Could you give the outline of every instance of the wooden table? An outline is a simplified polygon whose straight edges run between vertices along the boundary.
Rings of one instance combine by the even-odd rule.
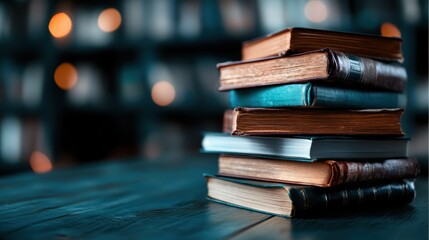
[[[148,162],[143,160],[113,161],[59,170],[43,175],[27,173],[0,179],[0,232],[2,238],[23,239],[114,239],[118,238],[133,239],[149,238],[164,239],[213,239],[226,238],[249,239],[343,239],[428,239],[428,205],[427,178],[419,178],[416,183],[418,196],[411,205],[394,209],[350,213],[311,219],[285,219],[212,203],[205,200],[206,188],[202,175],[205,171],[213,174],[216,170],[216,156],[199,156],[173,161]]]

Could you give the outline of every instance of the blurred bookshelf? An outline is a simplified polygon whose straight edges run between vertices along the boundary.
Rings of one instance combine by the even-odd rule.
[[[308,1],[271,0],[156,0],[91,1],[5,0],[0,2],[0,40],[1,44],[0,71],[0,175],[31,169],[36,172],[48,171],[52,168],[91,161],[141,156],[149,160],[160,159],[164,156],[174,157],[183,154],[197,154],[202,131],[219,131],[223,112],[227,105],[227,95],[216,91],[218,84],[216,63],[240,59],[241,42],[290,26],[307,27],[377,34],[384,31],[388,34],[399,30],[404,42],[403,48],[408,76],[408,106],[405,118],[405,130],[414,140],[410,148],[411,154],[427,162],[428,104],[428,2],[423,0],[337,1],[312,0]]]

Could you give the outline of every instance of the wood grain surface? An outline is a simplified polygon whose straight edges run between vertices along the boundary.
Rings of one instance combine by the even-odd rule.
[[[222,239],[227,238],[250,239],[270,238],[295,239],[335,239],[339,238],[356,239],[428,239],[428,219],[427,178],[417,179],[417,197],[411,205],[394,209],[383,209],[369,212],[345,213],[311,219],[286,219],[221,205],[205,201],[206,187],[202,173],[216,173],[217,156],[188,156],[179,161],[169,161],[165,159],[149,162],[142,159],[117,161],[113,161],[58,170],[42,175],[28,173],[0,178],[0,229],[1,239],[137,239],[153,237],[160,239]]]

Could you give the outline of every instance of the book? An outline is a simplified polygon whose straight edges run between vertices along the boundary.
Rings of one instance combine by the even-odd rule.
[[[330,48],[334,50],[346,52],[354,55],[390,61],[402,61],[403,57],[401,47],[402,42],[401,38],[391,37],[385,37],[377,35],[373,35],[352,33],[314,29],[302,28],[289,28],[255,39],[243,43],[242,48],[242,59],[246,60],[259,58],[292,52],[301,52],[310,51],[323,48]]]
[[[216,2],[218,7],[219,7],[220,19],[223,25],[223,31],[231,36],[242,36],[250,33],[256,28],[258,19],[254,12],[257,7],[257,3],[255,1],[239,0],[220,0]]]
[[[220,155],[218,163],[219,175],[233,177],[285,183],[323,187],[330,187],[344,185],[349,185],[366,183],[389,182],[403,179],[414,178],[419,174],[419,167],[418,162],[414,159],[387,159],[375,162],[359,161],[344,161],[328,160],[317,162],[310,162],[287,161],[263,158],[258,158],[246,156]]]
[[[376,184],[357,186],[352,186],[344,188],[335,187],[331,188],[321,188],[308,186],[292,185],[240,179],[229,178],[206,175],[207,186],[208,190],[208,199],[219,203],[278,216],[289,217],[301,217],[321,215],[335,211],[351,209],[355,210],[391,206],[398,206],[410,203],[415,198],[415,188],[413,181],[400,181],[392,183],[382,184]]]
[[[220,91],[261,86],[285,84],[305,82],[334,82],[337,84],[395,91],[400,92],[404,90],[405,83],[407,76],[405,68],[397,64],[382,62],[367,58],[359,57],[328,49],[323,49],[315,51],[302,53],[293,55],[272,57],[254,60],[229,62],[221,63],[216,66],[220,72]]]
[[[146,18],[144,11],[149,5],[145,1],[135,0],[123,0],[122,15],[123,19],[124,31],[126,35],[126,38],[136,42],[137,39],[141,39],[148,30],[148,25],[145,20]]]
[[[149,19],[150,24],[148,24],[148,36],[158,41],[168,40],[168,39],[172,38],[175,33],[177,21],[176,20],[176,15],[173,13],[177,12],[175,7],[180,3],[175,3],[171,1],[167,0],[163,0],[159,1],[151,1],[145,2],[147,11],[144,11],[147,15],[146,19]]]
[[[202,14],[201,10],[202,8],[200,0],[188,0],[186,1],[182,1],[175,7],[179,9],[178,20],[177,28],[180,35],[185,38],[195,38],[201,35],[202,27],[202,21],[199,20]]]
[[[22,122],[20,118],[13,116],[7,116],[2,119],[0,123],[0,158],[3,162],[13,164],[17,163],[26,156],[22,156],[23,129]]]
[[[265,108],[280,107],[321,107],[338,108],[361,109],[396,108],[406,107],[406,98],[404,94],[394,92],[378,91],[372,91],[361,89],[345,88],[319,84],[315,83],[298,83],[296,84],[289,84],[270,86],[252,88],[233,90],[229,90],[229,99],[231,108],[240,107]]]
[[[360,161],[395,158],[407,158],[407,146],[409,139],[404,137],[396,138],[365,138],[330,136],[318,136],[320,137],[300,136],[283,137],[267,136],[262,137],[256,136],[234,136],[224,133],[205,133],[202,142],[202,151],[209,153],[219,153],[237,155],[247,155],[280,159],[311,162],[321,160],[360,160]]]
[[[21,93],[22,101],[26,106],[33,107],[38,107],[42,101],[44,81],[45,81],[43,65],[39,63],[31,63],[24,68],[22,74],[22,83],[21,88],[22,86]]]
[[[231,129],[232,135],[332,135],[355,136],[401,136],[404,134],[401,128],[400,120],[403,113],[403,109],[376,109],[354,110],[319,108],[249,108],[239,107],[231,111],[226,111],[224,115],[232,114],[232,116],[223,118],[226,120],[224,129]]]
[[[131,104],[139,104],[143,98],[142,94],[144,91],[144,84],[140,81],[139,76],[138,68],[134,66],[130,65],[126,65],[119,69],[119,78],[118,76],[119,84],[119,98],[122,103]]]

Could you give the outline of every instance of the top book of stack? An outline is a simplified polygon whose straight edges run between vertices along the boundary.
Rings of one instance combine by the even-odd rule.
[[[385,37],[373,35],[350,33],[312,29],[300,28],[288,28],[283,30],[263,37],[248,41],[243,43],[242,50],[242,60],[250,60],[272,56],[285,55],[292,53],[298,53],[317,50],[317,49],[328,48],[333,50],[351,54],[362,57],[377,59],[382,61],[403,62],[403,57],[401,49],[402,39],[394,37]]]

